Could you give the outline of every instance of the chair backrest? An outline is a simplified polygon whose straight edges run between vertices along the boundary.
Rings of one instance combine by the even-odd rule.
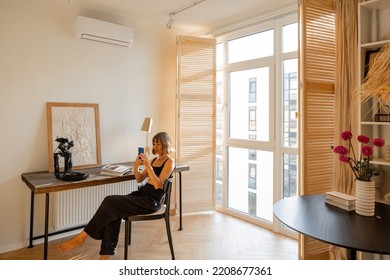
[[[170,201],[172,188],[173,178],[169,178],[164,182],[163,187],[165,199],[164,200],[164,204],[166,204],[168,211],[170,208]]]

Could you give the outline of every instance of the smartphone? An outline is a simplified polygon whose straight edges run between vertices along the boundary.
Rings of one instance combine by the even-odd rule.
[[[140,154],[144,154],[144,148],[142,147],[138,147],[138,156]]]

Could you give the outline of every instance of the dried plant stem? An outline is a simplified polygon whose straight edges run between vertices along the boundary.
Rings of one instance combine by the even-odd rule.
[[[368,100],[373,97],[377,98],[379,109],[390,105],[390,43],[388,43],[380,50],[375,59],[369,71],[360,88],[361,102],[364,102]]]

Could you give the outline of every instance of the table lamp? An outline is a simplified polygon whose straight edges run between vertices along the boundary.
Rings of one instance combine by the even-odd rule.
[[[141,129],[141,131],[142,131],[146,133],[146,141],[145,150],[147,146],[148,148],[148,135],[151,131],[153,120],[152,118],[148,117],[146,117],[143,122]]]

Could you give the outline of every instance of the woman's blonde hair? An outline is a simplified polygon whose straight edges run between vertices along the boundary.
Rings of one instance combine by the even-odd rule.
[[[168,133],[164,132],[159,132],[153,137],[152,142],[153,143],[161,143],[162,147],[162,152],[168,154],[174,152],[174,147],[173,149],[172,144],[169,136]],[[156,154],[154,148],[152,151],[153,154]]]

